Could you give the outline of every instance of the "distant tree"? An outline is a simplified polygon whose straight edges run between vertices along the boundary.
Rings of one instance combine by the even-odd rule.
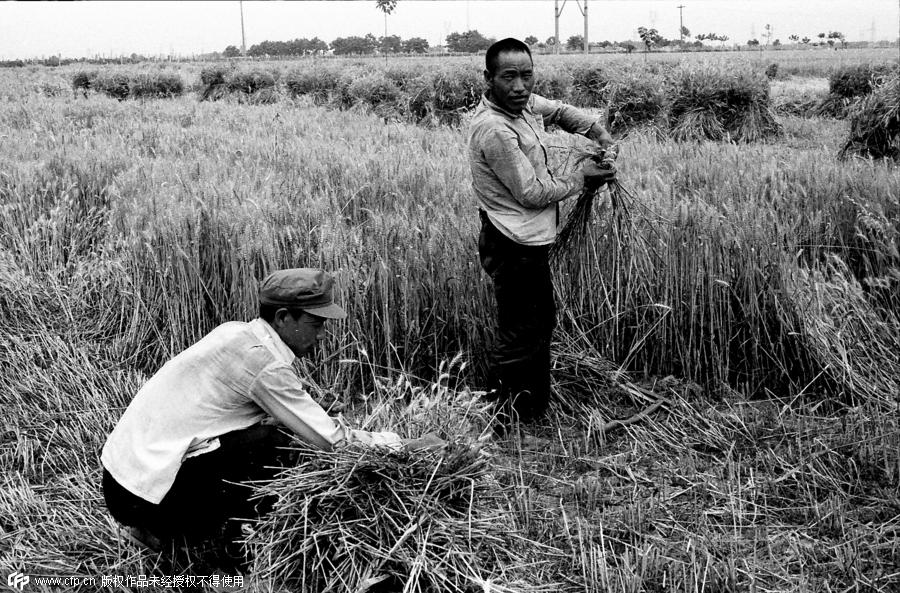
[[[584,47],[584,40],[583,36],[579,35],[574,35],[569,37],[566,43],[567,49],[572,50],[577,50]]]
[[[818,33],[817,37],[821,39],[825,39],[826,35],[825,33]]]
[[[801,41],[804,45],[809,44],[811,40],[809,37],[805,36],[801,39]]]
[[[620,43],[621,47],[625,49],[627,54],[631,54],[636,48],[636,46],[632,43],[629,41],[625,41],[627,42]]]
[[[428,41],[423,38],[418,37],[414,37],[403,41],[403,51],[409,53],[425,53],[429,47]]]
[[[648,29],[642,26],[638,28],[638,34],[646,47],[646,51],[650,52],[652,46],[658,44],[661,39],[662,39],[657,30],[658,29],[652,28]]]
[[[257,44],[252,45],[247,51],[248,55],[256,57],[269,56],[275,56],[290,55],[289,45],[286,42],[265,40]]]
[[[794,34],[793,34],[789,36],[789,40],[793,42],[793,43],[797,43],[799,40],[800,39],[798,35]]]
[[[687,38],[691,37],[690,36],[690,31],[687,27],[683,26],[681,26],[680,31],[681,36]]]
[[[829,45],[833,45],[835,40],[839,41],[841,43],[841,47],[844,48],[846,45],[846,39],[843,33],[836,31],[830,31],[828,34],[829,41]]]
[[[697,34],[695,37],[696,41],[702,45],[702,42],[708,38],[706,34],[700,33],[702,34]]]
[[[223,56],[227,58],[232,58],[237,57],[241,55],[240,49],[233,45],[228,45],[223,52]]]
[[[495,40],[484,37],[481,33],[476,30],[471,30],[463,33],[454,32],[447,36],[446,41],[448,47],[452,52],[469,53],[473,53],[487,49]]]
[[[596,44],[601,48],[605,48],[604,49],[608,47],[613,44],[611,42],[607,40],[603,40]]]
[[[551,36],[547,38],[546,42],[545,42],[547,46],[551,46],[551,47],[556,45],[556,38],[553,36]]]
[[[781,39],[775,39],[775,40],[772,44],[772,46],[776,48],[780,48],[782,44],[780,40]]]
[[[329,46],[326,42],[316,37],[313,38],[308,40],[305,48],[303,53],[312,55],[323,54],[329,50]]]
[[[760,45],[760,43],[756,38],[748,40],[747,45],[751,47],[756,47]]]
[[[387,18],[389,14],[391,14],[397,5],[397,0],[376,0],[376,7],[384,13],[384,37],[387,37]]]
[[[398,53],[402,51],[402,41],[399,35],[390,35],[390,36],[379,38],[379,50],[383,53]]]
[[[336,55],[365,54],[373,54],[377,46],[377,40],[372,34],[368,34],[364,37],[354,36],[343,38],[338,38],[331,42],[331,48]]]
[[[524,44],[525,43],[530,46],[533,46],[537,45],[539,41],[538,38],[532,35],[528,35],[524,40]]]

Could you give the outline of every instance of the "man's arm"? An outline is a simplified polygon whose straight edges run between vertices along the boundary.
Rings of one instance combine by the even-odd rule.
[[[486,131],[481,148],[487,164],[492,171],[508,190],[515,200],[527,208],[538,209],[577,194],[584,186],[584,175],[579,169],[569,175],[557,178],[549,176],[538,177],[531,163],[520,148],[515,132],[505,127],[495,127]]]
[[[290,367],[278,363],[267,366],[251,385],[250,394],[251,399],[270,415],[306,441],[322,449],[329,450],[341,442],[359,442],[370,446],[379,445],[395,448],[402,446],[402,441],[397,434],[390,432],[370,432],[351,429],[332,418],[314,401]]]
[[[592,116],[570,105],[533,94],[532,111],[543,118],[545,125],[552,124],[557,125],[565,131],[570,133],[583,135],[605,148],[613,143],[611,136],[596,116]]]

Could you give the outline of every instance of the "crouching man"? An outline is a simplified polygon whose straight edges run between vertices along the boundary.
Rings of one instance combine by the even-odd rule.
[[[240,523],[232,518],[255,518],[270,510],[272,500],[249,500],[251,489],[236,482],[269,479],[286,460],[284,447],[292,440],[285,430],[324,450],[349,442],[394,448],[440,447],[443,441],[432,436],[405,442],[396,433],[355,431],[330,416],[313,400],[291,367],[294,360],[311,352],[324,334],[326,319],[342,319],[346,314],[333,300],[333,277],[322,270],[301,268],[277,271],[262,281],[259,294],[259,317],[250,322],[227,322],[166,363],[138,392],[105,442],[101,455],[104,497],[111,515],[130,529],[132,537],[157,550],[181,537],[189,542],[217,538],[231,543],[240,536]]]

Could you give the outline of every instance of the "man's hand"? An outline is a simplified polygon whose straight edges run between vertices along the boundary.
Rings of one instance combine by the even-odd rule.
[[[427,433],[421,437],[414,439],[408,439],[404,440],[403,445],[405,449],[413,451],[440,451],[447,446],[447,442],[437,436],[433,433]]]
[[[590,189],[595,189],[615,179],[617,171],[613,161],[606,160],[601,164],[593,162],[589,162],[581,169],[584,176],[584,185]]]
[[[588,139],[600,145],[601,148],[606,149],[613,145],[613,139],[607,130],[599,123],[595,123],[591,127],[586,135]]]

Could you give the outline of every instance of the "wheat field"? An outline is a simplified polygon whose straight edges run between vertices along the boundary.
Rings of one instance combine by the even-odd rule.
[[[501,444],[488,438],[487,411],[479,399],[492,332],[493,295],[477,258],[478,219],[465,158],[465,124],[422,126],[387,117],[363,104],[338,111],[301,96],[258,105],[235,100],[199,101],[196,91],[171,99],[118,101],[95,92],[79,97],[69,87],[75,67],[0,70],[0,402],[4,409],[0,446],[0,565],[7,572],[85,577],[74,589],[98,591],[101,575],[206,574],[202,558],[178,566],[124,541],[105,509],[99,487],[99,448],[129,400],[155,368],[223,321],[253,318],[258,281],[275,268],[313,265],[334,271],[347,320],[330,327],[322,355],[297,367],[325,406],[337,401],[356,425],[417,436],[431,430],[457,443],[478,443],[478,463],[458,470],[485,488],[468,509],[471,573],[441,573],[440,539],[423,529],[381,543],[391,552],[392,581],[371,581],[369,591],[897,591],[900,580],[900,407],[900,169],[885,161],[836,158],[849,130],[846,120],[779,115],[780,137],[756,142],[677,141],[643,129],[622,139],[620,178],[637,203],[626,233],[609,224],[609,204],[597,209],[587,248],[555,265],[560,324],[554,341],[554,411],[533,438]],[[258,557],[239,590],[309,591],[292,564],[290,473],[269,488],[285,493],[285,510],[247,541]],[[823,78],[798,67],[777,80],[777,94],[823,92]],[[550,159],[557,172],[569,169],[581,141],[551,132]],[[615,423],[657,403],[657,412],[635,423]],[[171,66],[196,90],[197,68]],[[65,590],[31,579],[35,590]]]

